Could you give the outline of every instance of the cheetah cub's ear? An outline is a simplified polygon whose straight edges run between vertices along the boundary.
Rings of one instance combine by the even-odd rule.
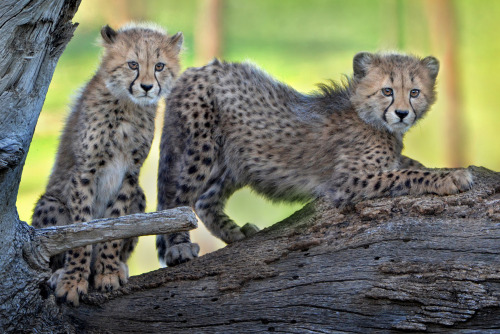
[[[430,76],[433,79],[431,80],[436,80],[436,78],[438,74],[440,65],[439,66],[439,61],[435,58],[431,56],[429,56],[421,60],[421,63],[428,69]]]
[[[115,40],[117,35],[117,31],[113,30],[108,24],[101,29],[101,35],[103,39],[106,44],[110,44],[114,43]]]
[[[182,32],[177,32],[176,34],[169,38],[168,45],[171,47],[178,53],[181,51],[183,42],[183,36]]]
[[[353,65],[354,77],[358,79],[360,79],[364,77],[368,71],[369,66],[371,65],[373,61],[375,56],[371,53],[367,52],[360,52],[355,55],[353,59]]]

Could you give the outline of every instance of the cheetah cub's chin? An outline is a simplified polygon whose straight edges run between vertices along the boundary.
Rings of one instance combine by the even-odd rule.
[[[170,36],[160,29],[144,25],[131,25],[115,31],[107,25],[101,30],[104,52],[99,69],[83,89],[68,118],[60,142],[56,161],[45,192],[36,205],[33,217],[33,227],[41,227],[86,222],[99,218],[112,217],[144,212],[145,206],[145,195],[138,182],[140,168],[149,152],[154,134],[154,125],[158,100],[169,92],[180,67],[178,58],[183,39],[181,33]],[[93,282],[93,288],[102,291],[115,290],[127,282],[128,276],[127,260],[137,242],[136,238],[99,243],[73,249],[51,259],[51,267],[54,272],[49,282],[58,300],[77,306],[80,295],[87,294],[89,282]]]
[[[452,170],[428,169],[418,162],[402,155],[403,134],[426,114],[435,100],[435,83],[439,68],[439,61],[433,57],[420,58],[403,54],[387,53],[375,54],[363,52],[353,57],[353,75],[342,84],[321,85],[318,93],[305,95],[274,79],[253,65],[246,63],[223,63],[214,61],[204,67],[187,69],[176,82],[168,99],[160,148],[160,161],[158,179],[158,210],[166,209],[182,205],[189,205],[194,208],[199,218],[215,236],[228,243],[235,242],[257,233],[258,228],[251,224],[240,227],[224,213],[224,204],[231,194],[244,185],[273,200],[305,201],[322,195],[338,206],[374,197],[429,193],[446,195],[468,190],[472,184],[471,173],[466,170]],[[197,256],[198,247],[192,246],[188,232],[156,237],[159,260],[173,266]]]

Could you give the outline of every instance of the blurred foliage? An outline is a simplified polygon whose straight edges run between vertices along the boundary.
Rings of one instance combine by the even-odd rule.
[[[309,92],[315,89],[315,84],[330,79],[339,80],[343,74],[350,75],[352,57],[356,52],[398,49],[423,56],[433,54],[441,59],[439,52],[433,49],[428,21],[429,11],[425,11],[425,3],[432,12],[432,1],[372,0],[312,0],[308,1],[294,0],[281,1],[277,0],[223,0],[223,59],[234,61],[251,60],[274,76],[300,91]],[[55,156],[58,140],[66,115],[79,88],[90,79],[99,63],[99,49],[97,39],[101,27],[106,24],[119,24],[131,20],[143,20],[155,22],[167,28],[171,33],[184,32],[185,48],[183,55],[183,68],[195,65],[193,37],[196,31],[199,3],[194,0],[146,0],[142,1],[116,0],[103,2],[96,0],[83,0],[74,21],[81,23],[60,60],[54,74],[25,165],[17,203],[20,218],[30,223],[33,206],[44,190]],[[496,33],[500,28],[500,1],[490,0],[474,1],[458,0],[453,2],[457,13],[459,43],[454,47],[458,52],[461,94],[464,102],[467,164],[480,165],[500,171],[499,137],[500,113],[495,111],[500,63],[498,57],[500,46]],[[406,154],[429,166],[443,167],[447,164],[444,157],[443,124],[447,123],[442,110],[447,103],[440,98],[426,119],[409,132],[405,140]],[[244,189],[236,193],[229,201],[226,212],[240,224],[251,221],[263,228],[286,217],[302,206],[270,203]],[[158,157],[158,138],[160,134],[162,114],[158,118],[156,139],[149,157],[141,173],[141,182],[148,199],[147,211],[154,211],[156,204],[156,173]],[[153,237],[143,237],[129,264],[132,275],[158,268]],[[210,236],[202,226],[193,233],[193,239],[201,244],[202,252],[212,251],[224,244]],[[443,90],[442,85],[438,83],[438,92]]]

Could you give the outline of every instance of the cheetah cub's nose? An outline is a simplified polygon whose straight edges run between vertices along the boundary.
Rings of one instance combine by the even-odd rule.
[[[146,92],[147,92],[153,88],[153,85],[150,85],[140,84],[141,88]]]
[[[396,110],[395,113],[400,119],[402,121],[409,113],[409,111],[407,110]]]

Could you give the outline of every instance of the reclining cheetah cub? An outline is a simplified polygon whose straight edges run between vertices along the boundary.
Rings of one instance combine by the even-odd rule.
[[[116,31],[106,25],[101,31],[105,50],[100,67],[95,75],[83,89],[68,118],[60,143],[55,164],[45,194],[41,196],[35,208],[32,220],[35,227],[42,227],[84,222],[103,217],[116,217],[133,213],[145,212],[145,196],[138,182],[139,170],[149,152],[154,132],[154,123],[158,100],[169,92],[179,69],[179,54],[183,38],[181,33],[169,36],[159,28],[148,26],[130,25]],[[49,282],[54,289],[57,297],[74,305],[79,305],[79,295],[87,293],[89,277],[93,278],[95,288],[105,291],[115,289],[128,280],[128,269],[125,263],[136,244],[137,238],[118,240],[74,249],[51,259],[51,267],[55,271]]]
[[[324,195],[337,205],[374,197],[430,193],[442,195],[452,194],[470,189],[473,180],[468,170],[460,169],[451,171],[426,169],[418,162],[401,155],[403,134],[426,114],[435,99],[434,87],[440,64],[433,56],[422,59],[407,55],[358,53],[353,60],[354,75],[344,84],[322,85],[320,94],[304,95],[277,81],[250,64],[222,63],[215,61],[204,67],[189,69],[179,78],[168,99],[161,144],[158,186],[158,209],[166,209],[181,205],[190,205],[211,232],[227,243],[242,239],[259,231],[254,225],[238,226],[223,213],[224,203],[234,191],[246,185],[273,200],[301,200]],[[197,257],[199,246],[191,243],[187,232],[156,237],[159,259],[170,266]]]

